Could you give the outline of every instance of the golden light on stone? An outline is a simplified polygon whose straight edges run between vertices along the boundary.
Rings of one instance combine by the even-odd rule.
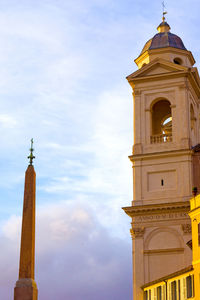
[[[24,196],[23,211],[22,221],[21,240],[20,256],[19,271],[19,278],[16,284],[14,291],[14,300],[37,300],[38,291],[37,290],[37,286],[35,280],[35,204],[36,182],[36,174],[34,168],[32,164],[32,160],[34,157],[32,153],[33,151],[32,144],[33,146],[33,140],[31,143],[31,153],[29,157],[30,163],[26,171],[25,176]]]

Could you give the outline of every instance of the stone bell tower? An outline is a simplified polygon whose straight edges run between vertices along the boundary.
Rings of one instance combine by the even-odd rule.
[[[195,61],[191,52],[186,49],[180,37],[170,32],[170,28],[163,15],[163,22],[157,27],[158,33],[146,43],[141,53],[135,60],[138,70],[126,78],[133,89],[134,117],[134,142],[132,154],[129,158],[133,166],[133,198],[132,205],[123,209],[132,219],[131,233],[133,241],[133,282],[134,300],[139,300],[143,299],[141,286],[146,283],[157,279],[163,276],[184,268],[192,264],[192,250],[186,245],[191,238],[191,224],[188,214],[190,207],[189,200],[191,196],[193,187],[199,185],[196,179],[198,174],[200,179],[199,149],[200,137],[199,126],[200,80],[197,69],[194,65]]]

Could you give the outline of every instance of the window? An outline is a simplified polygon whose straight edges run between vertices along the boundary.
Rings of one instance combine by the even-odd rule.
[[[164,99],[157,101],[152,107],[152,132],[151,143],[159,143],[172,141],[172,122],[171,105],[169,101],[165,99]]]
[[[181,293],[180,280],[178,280],[178,300],[182,299],[181,298]]]
[[[162,300],[162,293],[161,286],[157,287],[157,300]]]
[[[177,286],[176,281],[172,281],[174,282],[171,282],[171,300],[177,300]]]
[[[173,60],[175,64],[181,65],[182,64],[182,60],[179,58],[174,58],[174,60]]]
[[[151,290],[147,290],[145,291],[144,292],[144,300],[151,300]]]
[[[194,294],[193,279],[194,276],[190,276],[192,275],[186,277],[186,284],[187,294],[187,298],[192,298]]]
[[[148,300],[148,291],[144,291],[144,300]]]

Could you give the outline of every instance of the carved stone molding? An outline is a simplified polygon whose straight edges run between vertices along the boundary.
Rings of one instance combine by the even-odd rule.
[[[139,96],[141,94],[141,90],[137,89],[135,89],[133,93],[135,96]]]
[[[187,213],[189,212],[190,208],[190,202],[188,201],[184,201],[180,202],[164,203],[136,206],[122,207],[126,214],[127,214],[131,217],[142,217],[141,221],[142,219],[147,219],[151,220],[160,218],[156,215],[160,215],[163,219],[165,217],[162,215],[166,215],[166,218],[170,219],[171,218],[176,218],[180,217],[180,216],[176,214],[180,213],[182,218],[183,217],[188,217]]]
[[[145,230],[145,228],[143,227],[137,227],[130,229],[130,234],[131,232],[132,239],[139,238],[143,237]]]
[[[184,234],[191,234],[191,224],[182,224],[181,226]]]
[[[185,90],[183,89],[187,90],[189,87],[187,82],[185,82],[185,83],[180,85],[179,88],[181,90]]]
[[[181,86],[180,84],[179,89],[183,90],[181,89],[186,89],[188,87],[184,84],[182,85]]]

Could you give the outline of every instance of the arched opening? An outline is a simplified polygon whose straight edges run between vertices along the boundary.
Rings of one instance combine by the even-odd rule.
[[[158,101],[153,105],[152,110],[152,130],[151,143],[159,143],[172,141],[172,123],[171,106],[170,102],[167,100],[163,99]]]
[[[181,59],[177,57],[178,58],[174,58],[174,60],[173,60],[175,64],[182,65],[182,60]]]

